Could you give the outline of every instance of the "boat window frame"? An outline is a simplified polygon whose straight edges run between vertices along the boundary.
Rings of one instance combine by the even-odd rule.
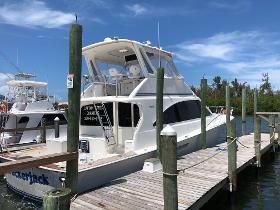
[[[201,116],[201,110],[200,105],[201,107],[201,101],[196,99],[192,99],[190,100],[186,100],[177,102],[173,104],[164,110],[163,115],[163,124],[174,124],[184,122],[191,120],[199,119]],[[185,107],[188,102],[195,102],[197,103],[197,107],[198,111],[197,117],[193,118],[193,117],[188,118],[190,119],[182,119],[182,114],[180,114],[180,110],[178,108],[180,103],[181,106],[184,102],[185,104],[186,102]],[[173,108],[175,115],[171,117],[169,116],[167,117],[166,113],[171,110],[171,112]],[[206,110],[206,116],[210,116],[211,114],[211,113],[207,108]],[[156,124],[156,121],[154,121],[153,125],[155,128]],[[170,119],[175,119],[174,123],[173,120],[171,123]],[[190,111],[189,113],[186,113],[189,115]],[[189,106],[188,104],[187,106]],[[191,114],[190,116],[192,116]]]

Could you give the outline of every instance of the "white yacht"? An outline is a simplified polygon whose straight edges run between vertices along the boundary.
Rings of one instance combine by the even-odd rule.
[[[66,126],[67,122],[65,116],[65,112],[53,109],[54,107],[47,94],[47,83],[31,80],[32,77],[35,77],[31,74],[23,73],[17,73],[14,80],[7,81],[7,85],[9,86],[11,96],[13,99],[13,104],[10,110],[6,113],[2,113],[2,117],[6,121],[1,123],[3,129],[31,128],[35,128],[40,126],[41,119],[44,118],[46,119],[46,125],[52,125],[55,118],[59,116],[60,123],[64,125],[61,132],[66,133]],[[32,131],[20,131],[4,132],[0,138],[2,146],[19,143],[20,144],[24,143],[39,142],[40,132],[39,130],[34,130]],[[52,130],[47,130],[47,138],[51,138],[54,137]]]
[[[164,126],[168,124],[174,128],[178,137],[178,154],[182,155],[199,149],[199,141],[201,130],[200,123],[200,100],[185,83],[184,79],[177,71],[173,61],[172,53],[134,41],[123,39],[110,39],[106,38],[103,42],[97,43],[84,47],[82,52],[88,66],[90,83],[81,94],[80,143],[78,189],[79,193],[92,189],[117,178],[137,170],[141,170],[146,159],[155,156],[156,146],[156,70],[160,63],[165,72],[164,81],[164,96],[163,100],[164,116]],[[65,177],[65,163],[59,163],[46,166],[6,174],[7,183],[13,189],[35,199],[41,199],[44,193],[52,188],[61,186],[61,177]],[[225,139],[225,127],[226,117],[222,114],[213,114],[207,107],[207,147],[213,146]],[[38,150],[43,154],[62,152],[66,151],[66,136],[60,136],[59,138],[47,139],[46,146],[21,152],[23,156],[38,156]],[[14,158],[11,154],[8,158]]]

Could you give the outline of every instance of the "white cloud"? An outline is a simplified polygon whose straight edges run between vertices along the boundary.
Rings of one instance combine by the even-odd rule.
[[[118,15],[123,18],[132,17],[139,17],[143,18],[148,17],[157,17],[168,16],[177,15],[175,16],[192,14],[196,11],[185,6],[177,7],[171,7],[173,6],[166,7],[158,5],[146,4],[126,4],[125,6],[124,4],[125,11]]]
[[[226,60],[230,59],[230,55],[234,50],[234,46],[230,44],[192,44],[184,46],[181,48],[187,50],[197,56],[215,58],[225,60]]]
[[[24,0],[23,2],[15,4],[5,4],[0,7],[0,22],[13,25],[25,27],[34,27],[57,28],[61,26],[72,23],[75,19],[74,14],[68,13],[62,11],[54,10],[48,7],[45,2],[37,0]]]
[[[145,14],[148,10],[147,8],[142,5],[138,4],[133,4],[135,5],[125,5],[125,7],[126,7],[128,11],[132,12],[134,15],[135,16],[137,16]]]
[[[6,85],[7,81],[8,81],[14,78],[14,75],[13,75],[9,73],[4,73],[0,72],[0,94],[5,96],[8,93],[9,89],[7,83]]]
[[[220,33],[204,39],[183,42],[175,46],[175,57],[182,62],[188,62],[187,66],[191,66],[194,68],[199,65],[206,66],[206,68],[215,69],[219,71],[221,76],[225,78],[231,79],[235,77],[241,81],[246,81],[253,85],[260,83],[262,74],[267,72],[270,76],[272,84],[275,88],[280,88],[279,80],[280,78],[280,55],[278,51],[280,43],[279,34],[273,33],[266,33],[258,31],[240,32],[237,31],[229,33]]]
[[[232,10],[239,11],[245,9],[246,9],[251,6],[251,2],[249,1],[226,1],[221,0],[217,1],[211,1],[209,4],[210,7],[218,9],[228,10]]]

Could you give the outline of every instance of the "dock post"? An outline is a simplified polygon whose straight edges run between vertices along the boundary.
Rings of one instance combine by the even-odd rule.
[[[257,90],[256,88],[254,91],[254,125],[256,123],[256,119],[257,105],[257,93],[258,95]]]
[[[43,209],[46,210],[69,210],[70,208],[70,196],[71,190],[68,188],[62,188],[58,189],[52,190],[44,194],[43,199]]]
[[[254,143],[256,159],[256,163],[257,167],[261,167],[261,150],[260,152],[261,146],[261,118],[257,115],[255,115],[254,133]]]
[[[55,138],[59,138],[59,126],[60,120],[57,116],[54,120],[54,124]]]
[[[177,135],[176,131],[170,126],[168,125],[161,131],[161,135],[162,157],[163,181],[164,203],[164,210],[177,210],[178,208],[178,199],[177,178],[178,173],[177,170]]]
[[[230,114],[231,110],[230,99],[230,88],[227,84],[226,89],[226,120],[227,132],[227,136],[229,136],[231,132],[230,131]]]
[[[201,149],[205,149],[207,147],[206,138],[206,99],[207,83],[207,79],[203,79],[205,78],[201,79],[201,112],[201,128],[200,143],[200,147]]]
[[[157,156],[161,161],[161,146],[160,135],[161,131],[163,128],[163,96],[164,78],[164,69],[162,68],[158,68],[157,70],[157,74],[156,93],[156,132],[157,150]]]
[[[247,131],[246,118],[246,88],[245,86],[242,90],[242,135],[247,135]]]
[[[69,52],[69,75],[73,75],[73,84],[72,88],[68,88],[68,115],[67,138],[67,152],[78,152],[79,134],[79,127],[80,105],[81,83],[82,52],[82,26],[78,24],[72,24],[70,29]],[[78,159],[74,159],[76,160],[71,160],[67,161],[66,166],[66,187],[71,189],[71,193],[74,194],[77,192],[78,170]]]
[[[228,156],[228,174],[230,182],[230,192],[236,192],[237,190],[237,171],[236,173],[237,165],[237,152],[236,135],[236,125],[234,121],[231,121],[230,124],[230,134],[231,135],[227,136]]]
[[[40,138],[40,143],[46,143],[46,126],[45,128],[46,124],[46,119],[44,118],[41,119],[41,123]]]

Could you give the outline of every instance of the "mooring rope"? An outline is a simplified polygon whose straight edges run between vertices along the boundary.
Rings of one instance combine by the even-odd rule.
[[[213,158],[219,154],[224,151],[233,143],[237,140],[237,137],[233,137],[227,136],[227,138],[231,138],[232,140],[228,145],[221,149],[219,148],[220,150],[216,153],[199,162],[185,168],[177,170],[178,172],[177,176],[180,172],[184,172],[186,170],[196,166],[212,158]],[[168,175],[176,175],[174,174],[166,174]],[[167,173],[163,173],[165,174]]]
[[[182,169],[177,170],[177,174],[175,174],[163,173],[163,174],[172,176],[176,176],[180,174],[185,172],[185,170],[192,168],[203,163],[212,158],[213,158],[219,154],[227,149],[232,143],[237,142],[242,146],[246,148],[252,149],[256,148],[260,145],[262,141],[261,141],[256,145],[252,147],[246,145],[242,143],[238,140],[238,137],[227,136],[227,138],[231,139],[232,141],[226,146],[222,148],[218,148],[219,150],[219,151],[212,155],[199,162],[192,165],[184,168]],[[270,140],[274,138],[275,136],[275,129],[273,133],[273,134],[270,138]]]

